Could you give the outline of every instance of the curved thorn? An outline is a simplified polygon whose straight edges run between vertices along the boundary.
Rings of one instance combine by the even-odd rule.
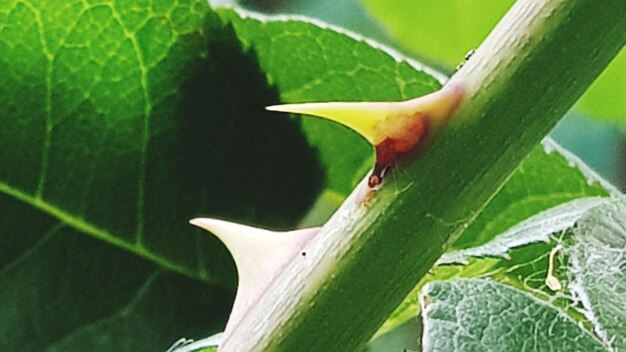
[[[305,245],[317,232],[319,228],[310,228],[285,232],[276,232],[211,218],[198,218],[190,220],[190,223],[210,232],[220,239],[231,253],[235,262],[239,278],[239,282],[235,301],[224,334],[225,339],[251,306],[265,290],[285,264],[297,257],[302,257],[302,250]]]
[[[311,115],[328,119],[339,123],[355,131],[365,138],[369,143],[376,146],[388,138],[394,138],[398,135],[402,135],[402,131],[406,130],[407,124],[411,124],[413,119],[424,118],[429,119],[430,125],[436,126],[450,115],[458,104],[462,96],[462,90],[458,87],[446,86],[440,90],[427,95],[405,101],[387,102],[331,102],[273,105],[265,108],[270,111],[284,112]]]

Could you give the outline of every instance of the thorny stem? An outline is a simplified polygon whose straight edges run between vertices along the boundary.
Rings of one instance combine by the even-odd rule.
[[[307,256],[294,259],[279,276],[275,283],[249,312],[221,347],[221,351],[354,351],[360,349],[454,239],[466,229],[528,153],[559,120],[619,51],[626,41],[626,0],[518,0],[483,44],[450,81],[464,87],[465,97],[447,126],[432,138],[425,152],[413,160],[402,159],[400,169],[387,179],[367,209],[362,207],[357,200],[360,189],[356,190],[318,234],[307,246]],[[366,180],[358,187],[367,187]]]

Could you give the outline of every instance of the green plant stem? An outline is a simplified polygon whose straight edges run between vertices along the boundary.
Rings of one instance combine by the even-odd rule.
[[[360,200],[364,187],[363,182],[306,248],[306,256],[300,256],[290,263],[221,347],[221,351],[351,351],[360,349],[449,245],[467,228],[533,147],[545,136],[626,43],[626,2],[622,0],[519,0],[467,63],[453,77],[449,83],[464,87],[464,99],[446,127],[431,139],[427,147],[394,171],[368,206],[362,206]]]

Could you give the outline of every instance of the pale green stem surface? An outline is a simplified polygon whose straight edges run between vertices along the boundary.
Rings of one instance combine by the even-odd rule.
[[[306,248],[306,255],[298,257],[284,270],[221,347],[220,351],[352,351],[359,350],[445,250],[469,225],[523,159],[551,129],[626,43],[626,0],[519,0],[472,57],[452,79],[450,83],[464,87],[465,98],[446,127],[432,139],[426,149],[393,172],[368,207],[360,205],[364,184],[362,183]]]

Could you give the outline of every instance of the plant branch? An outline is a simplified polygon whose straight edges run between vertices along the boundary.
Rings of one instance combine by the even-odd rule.
[[[221,351],[351,351],[360,349],[394,309],[453,241],[467,228],[525,157],[559,120],[619,51],[626,41],[626,2],[622,0],[518,0],[475,54],[451,79],[451,83],[464,88],[464,99],[445,128],[434,136],[419,157],[407,160],[387,178],[383,187],[366,208],[358,200],[365,186],[363,182],[306,247],[306,255],[291,262],[239,324],[221,347]]]

